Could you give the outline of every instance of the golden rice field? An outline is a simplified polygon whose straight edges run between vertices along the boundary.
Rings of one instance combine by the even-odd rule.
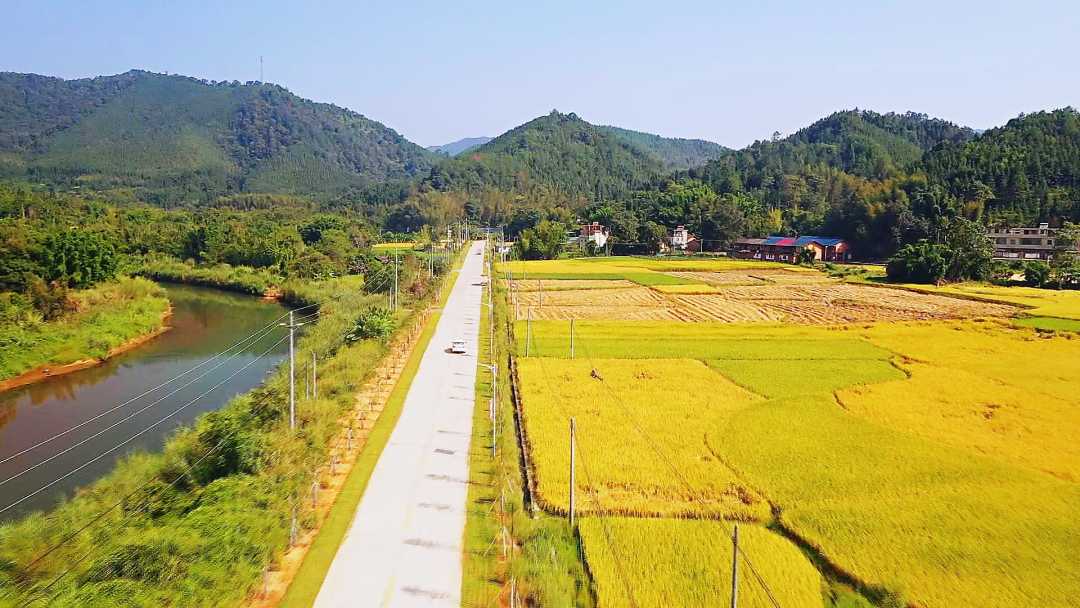
[[[1080,320],[1080,291],[1063,291],[1025,287],[1008,287],[978,284],[956,284],[939,288],[925,285],[908,285],[904,287],[927,293],[942,293],[983,300],[1010,303],[1025,307],[1029,314]]]
[[[594,487],[578,471],[579,497],[597,489],[603,510],[623,514],[702,516],[703,512],[778,524],[814,548],[838,570],[914,606],[1076,606],[1080,591],[1080,537],[1075,526],[1080,500],[1080,455],[1075,438],[1080,436],[1080,339],[1047,335],[993,320],[832,325],[615,322],[577,322],[576,359],[570,362],[568,323],[536,320],[531,325],[531,358],[518,360],[524,420],[540,499],[555,510],[566,509],[568,417],[577,417],[581,452],[592,470]],[[685,558],[663,538],[642,528],[624,534],[635,555],[655,555],[686,588],[713,588],[698,572],[709,545]],[[582,524],[587,558],[596,574],[601,606],[628,606],[597,548],[595,523]],[[641,591],[670,605],[701,605],[690,590],[666,588]],[[675,526],[686,521],[628,519],[628,526]],[[690,483],[689,489],[654,449],[646,434]],[[527,328],[520,322],[515,327],[519,352]],[[676,536],[686,546],[697,546],[694,533]],[[797,593],[797,583],[784,583],[785,592]]]
[[[703,432],[688,437],[687,428],[701,424],[700,410],[731,410],[761,398],[714,373],[702,362],[690,359],[602,360],[528,358],[518,362],[524,414],[528,422],[528,441],[535,469],[538,498],[545,509],[565,513],[569,506],[569,421],[576,418],[579,455],[591,478],[591,482],[579,471],[579,491],[590,495],[590,501],[578,500],[579,509],[589,513],[601,505],[604,512],[645,515],[709,515],[710,509],[732,517],[748,519],[767,517],[768,505],[713,454]],[[636,433],[631,421],[619,407],[629,407],[635,418],[653,428],[654,438],[672,447],[669,455],[678,467],[687,469],[690,488],[674,483],[671,468],[654,454],[645,438]],[[623,402],[613,401],[604,384],[590,377],[592,369],[601,369],[606,381],[627,389],[627,398]],[[612,457],[610,439],[619,436],[618,457]],[[673,395],[688,396],[673,404]],[[669,402],[663,409],[651,404]],[[697,495],[705,496],[703,505],[696,500]]]
[[[729,536],[730,524],[710,521],[657,518],[586,517],[581,520],[580,531],[597,592],[599,608],[620,608],[627,605],[645,608],[713,608],[727,605],[731,590],[732,548]],[[822,608],[822,577],[795,545],[759,526],[741,525],[739,533],[740,545],[752,558],[753,563],[783,608]],[[773,608],[772,602],[743,561],[739,574],[739,606],[746,608]]]

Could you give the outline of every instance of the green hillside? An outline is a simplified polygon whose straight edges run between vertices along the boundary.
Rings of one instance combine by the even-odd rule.
[[[1073,107],[1060,110],[1024,115],[1010,121],[1005,126],[986,131],[972,141],[942,146],[928,153],[924,159],[924,166],[932,180],[946,189],[952,196],[968,200],[977,205],[983,205],[992,219],[1015,224],[1033,220],[1056,222],[1061,219],[1080,221],[1080,114]]]
[[[780,174],[801,172],[809,168],[823,166],[859,177],[881,179],[899,171],[906,171],[919,163],[924,152],[941,143],[969,141],[974,135],[974,131],[917,113],[885,114],[859,110],[838,112],[822,119],[786,138],[757,142],[744,149],[731,152],[705,169],[710,181],[730,181],[734,172],[746,187],[768,187]]]
[[[630,130],[612,126],[602,126],[598,129],[612,133],[622,141],[647,152],[662,160],[669,167],[675,169],[687,169],[691,167],[702,165],[724,154],[729,149],[713,142],[697,139],[667,138],[652,134]]]
[[[429,172],[433,156],[387,127],[346,109],[304,100],[273,84],[210,83],[192,78],[133,71],[123,75],[71,81],[12,73],[0,74],[0,176],[97,189],[130,188],[142,198],[155,202],[183,202],[201,200],[226,192],[290,192],[327,196],[382,181],[408,178]]]
[[[442,190],[462,189],[473,190],[491,187],[513,190],[554,189],[566,195],[604,200],[624,196],[634,189],[644,186],[667,170],[659,158],[624,141],[613,133],[590,124],[572,113],[564,114],[554,111],[520,126],[437,167],[427,181],[430,186]]]

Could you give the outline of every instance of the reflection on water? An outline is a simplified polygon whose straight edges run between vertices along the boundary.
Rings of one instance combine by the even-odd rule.
[[[168,322],[172,329],[150,342],[100,365],[0,394],[0,461],[138,396],[208,360],[276,321],[286,310],[283,306],[251,297],[195,287],[166,285],[174,311]],[[157,401],[161,401],[88,442],[0,486],[0,510],[10,506],[98,456],[103,457],[38,494],[1,513],[0,520],[6,520],[30,510],[48,508],[109,471],[119,458],[135,449],[160,450],[165,437],[180,425],[192,422],[199,414],[222,407],[229,399],[258,385],[272,368],[288,353],[287,341],[270,348],[287,333],[284,328],[275,328],[262,338],[201,367],[183,377],[37,449],[0,465],[0,482],[71,447]],[[171,413],[175,414],[148,432],[117,449],[112,449]],[[220,382],[220,386],[192,403],[188,403]]]

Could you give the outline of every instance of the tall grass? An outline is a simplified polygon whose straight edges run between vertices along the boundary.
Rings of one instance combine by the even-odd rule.
[[[242,266],[231,266],[227,264],[212,266],[200,266],[165,255],[150,254],[145,256],[131,258],[127,263],[131,273],[158,281],[179,283],[209,287],[254,295],[262,295],[273,286],[279,285],[286,279],[266,269],[258,269]]]
[[[162,317],[169,305],[163,288],[145,279],[122,277],[116,281],[85,290],[69,292],[75,312],[56,321],[46,322],[32,316],[16,322],[9,322],[0,327],[0,380],[8,379],[41,365],[62,365],[85,359],[105,357],[113,349],[134,338],[148,334],[162,327]]]
[[[319,355],[319,398],[298,398],[296,431],[288,428],[288,363],[283,363],[259,388],[234,399],[221,410],[203,415],[190,427],[177,430],[159,454],[133,454],[79,496],[48,514],[37,514],[0,526],[0,606],[25,606],[32,598],[58,606],[116,605],[135,606],[231,606],[243,601],[287,546],[291,516],[296,507],[302,528],[317,524],[308,493],[314,478],[326,464],[328,442],[340,429],[338,419],[389,347],[383,341],[365,340],[345,346],[340,339],[367,307],[383,303],[382,297],[363,294],[354,281],[340,279],[317,284],[288,284],[293,301],[319,303],[319,320],[297,343],[297,361],[307,362],[315,354]],[[428,302],[405,300],[405,305],[417,311]],[[402,309],[398,321],[405,325],[411,313]],[[60,547],[39,561],[53,545]]]

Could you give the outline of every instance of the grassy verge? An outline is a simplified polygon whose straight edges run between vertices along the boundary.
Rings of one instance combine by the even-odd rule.
[[[497,410],[499,429],[496,457],[491,454],[491,422],[488,416],[488,401],[491,397],[490,373],[478,376],[468,501],[463,574],[463,606],[483,607],[497,605],[496,596],[501,593],[502,605],[508,604],[511,583],[526,605],[592,608],[595,604],[591,583],[583,562],[580,541],[565,518],[540,512],[535,520],[525,498],[521,449],[514,411],[509,353],[513,338],[505,289],[495,280],[488,283],[494,290],[494,311],[499,400]],[[489,352],[488,308],[482,307],[479,355],[485,362]],[[504,527],[511,542],[504,558],[500,535]]]
[[[428,324],[391,394],[381,414],[352,470],[294,580],[281,603],[281,608],[305,608],[313,605],[330,566],[346,533],[380,456],[392,433],[401,414],[406,396],[418,369],[424,353],[435,331],[441,313],[432,313]]]
[[[45,322],[33,315],[13,315],[21,318],[7,320],[0,328],[0,380],[11,378],[41,365],[62,365],[81,360],[106,357],[110,351],[130,340],[154,332],[163,326],[163,315],[170,306],[163,289],[147,280],[139,278],[122,278],[115,282],[69,294],[76,308],[75,313],[53,322]]]

